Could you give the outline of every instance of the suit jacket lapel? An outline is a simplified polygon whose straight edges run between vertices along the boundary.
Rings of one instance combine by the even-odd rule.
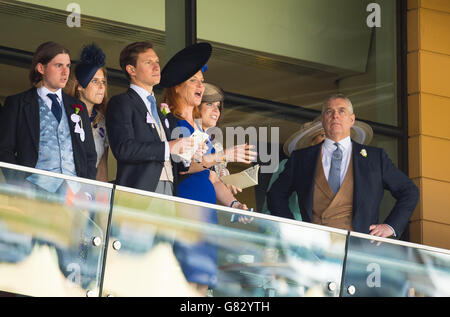
[[[321,158],[320,159],[318,158],[316,162],[316,172],[314,175],[314,189],[316,185],[322,191],[324,195],[330,199],[331,202],[334,199],[335,195],[331,188],[330,187],[328,182],[324,173],[324,171]],[[321,155],[321,151],[319,151],[319,155]]]
[[[63,93],[62,96],[64,109],[65,109],[66,114],[70,127],[70,123],[74,121],[71,120],[71,115],[76,112],[75,111],[73,107],[72,107],[75,103],[72,102],[67,95]],[[84,106],[82,106],[86,109],[83,111],[87,111],[86,107]]]
[[[133,88],[129,88],[127,92],[132,100],[133,100],[133,104],[136,108],[142,115],[143,120],[146,120],[146,118],[148,111],[146,106],[144,102],[137,92],[132,89]]]
[[[170,130],[168,126],[166,126],[166,121],[169,126],[169,122],[165,115],[164,116],[158,107],[157,108],[158,114],[160,118],[160,121],[165,132],[167,140],[169,141],[172,140]]]
[[[369,179],[368,175],[370,167],[369,166],[369,157],[364,157],[361,153],[362,148],[363,150],[363,145],[352,141],[353,168],[354,170],[354,181],[353,204],[353,216],[354,220],[359,213],[359,208],[361,200],[362,199],[371,193],[364,192],[366,186],[361,186],[364,182],[364,181]]]
[[[74,110],[73,105],[82,103],[76,102],[70,97],[64,93],[62,93],[63,105],[66,113],[67,119],[72,141],[73,153],[75,162],[78,162],[78,156],[84,149],[81,142],[80,135],[77,133],[75,133],[75,123],[71,120],[71,116],[75,113],[75,108]],[[85,130],[90,127],[90,122],[85,122],[85,119],[82,123],[83,125],[83,129]],[[83,105],[84,110],[81,111],[87,111],[86,107],[87,106]],[[80,115],[81,119],[83,117]]]
[[[144,102],[137,92],[133,89],[129,87],[128,92],[128,93],[133,101],[136,108],[142,115],[143,120],[146,120],[148,110]],[[164,130],[165,131],[167,140],[170,140],[170,133],[169,129],[165,126],[165,117],[157,106],[157,110],[160,121]],[[150,129],[154,132],[159,136],[156,130],[154,129]]]
[[[309,151],[306,154],[302,163],[301,161],[302,166],[301,167],[302,171],[301,175],[302,179],[298,180],[306,186],[303,188],[302,192],[305,193],[305,208],[309,218],[312,222],[312,214],[314,191],[314,184],[317,165],[323,142],[316,145]]]
[[[35,146],[35,150],[38,151],[39,146],[40,132],[40,123],[39,106],[37,90],[34,86],[33,88],[29,90],[26,94],[24,98],[25,105],[23,107],[27,123],[29,128],[32,141]]]

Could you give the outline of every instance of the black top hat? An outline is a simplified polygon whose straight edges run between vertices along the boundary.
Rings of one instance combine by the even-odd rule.
[[[80,85],[84,88],[86,88],[91,80],[94,76],[98,69],[105,65],[105,60],[106,56],[100,48],[94,44],[90,44],[92,45],[85,46],[81,54],[81,58],[80,63],[76,65],[75,74],[77,79]]]
[[[194,44],[183,49],[174,55],[167,63],[164,67],[161,73],[160,87],[168,88],[175,86],[187,80],[200,70],[210,58],[212,50],[212,47],[209,43],[203,42]]]

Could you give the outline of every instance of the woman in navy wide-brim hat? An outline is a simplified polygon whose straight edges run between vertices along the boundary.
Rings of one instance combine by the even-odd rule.
[[[165,88],[163,102],[167,104],[171,112],[167,115],[171,129],[182,128],[182,136],[186,137],[198,130],[202,131],[202,127],[194,122],[205,88],[203,84],[203,73],[206,63],[211,55],[212,49],[210,43],[198,43],[185,48],[173,56],[162,70],[160,85]],[[207,287],[214,287],[217,283],[217,248],[213,243],[215,237],[206,237],[202,241],[194,243],[179,240],[174,243],[174,252],[187,279],[201,294],[206,295]],[[188,172],[180,176],[178,187],[178,196],[199,201],[216,204],[216,200],[226,206],[231,206],[237,208],[248,209],[245,205],[238,202],[226,186],[221,182],[216,173],[205,167],[203,163],[192,160]],[[205,208],[201,210],[201,222],[217,224],[217,214],[215,210]],[[215,151],[208,141],[208,149],[205,155],[224,155]],[[186,215],[188,218],[195,215]]]

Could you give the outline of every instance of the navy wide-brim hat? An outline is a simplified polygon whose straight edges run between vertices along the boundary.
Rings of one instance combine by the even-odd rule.
[[[94,76],[98,69],[104,66],[106,57],[102,50],[94,44],[91,44],[84,47],[81,56],[80,61],[77,65],[75,69],[75,75],[79,83],[83,88],[87,87]]]
[[[212,50],[212,46],[206,42],[202,42],[194,44],[183,49],[177,53],[167,62],[162,71],[161,74],[160,86],[167,88],[173,87],[187,80],[203,68],[211,56]]]

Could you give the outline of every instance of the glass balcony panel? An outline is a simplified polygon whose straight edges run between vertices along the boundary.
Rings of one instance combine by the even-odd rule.
[[[0,164],[0,291],[31,296],[99,296],[104,251],[112,185],[38,170],[4,163]],[[48,191],[51,185],[59,188],[54,192]],[[40,185],[45,186],[47,190],[31,182],[37,180]]]
[[[421,245],[389,239],[377,238],[352,232],[349,239],[342,296],[375,297],[433,297],[450,296],[450,252],[446,250],[428,247]]]
[[[249,214],[225,207],[135,190],[117,186],[115,190],[102,296],[250,296],[338,296],[345,250],[346,231],[330,229],[320,226],[304,224],[279,218],[255,214],[250,224],[239,223],[239,216]]]

